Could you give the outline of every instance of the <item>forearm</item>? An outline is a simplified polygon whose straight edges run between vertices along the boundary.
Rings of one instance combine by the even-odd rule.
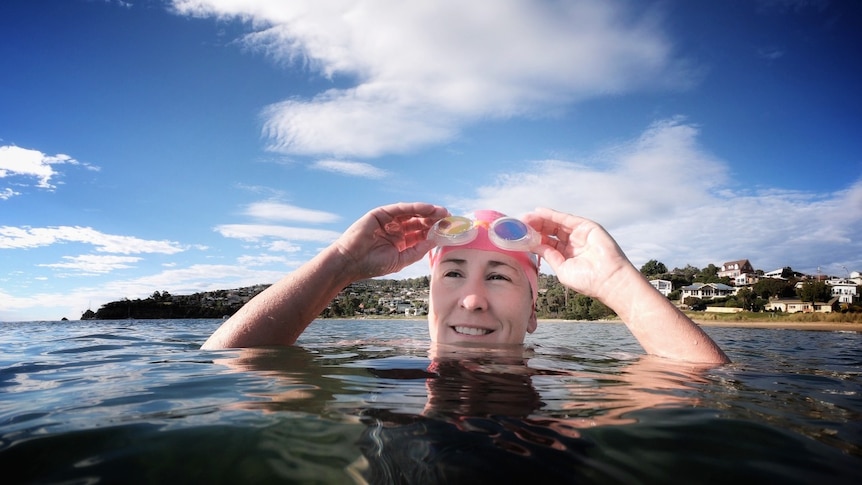
[[[324,310],[343,288],[357,279],[347,271],[342,255],[331,245],[304,265],[254,297],[227,321],[203,344],[202,348],[211,349],[276,345],[292,345],[311,322]]]
[[[729,359],[713,340],[697,325],[671,303],[665,296],[659,293],[633,266],[624,270],[616,277],[619,282],[608,296],[601,299],[605,304],[614,309],[647,353],[663,357],[692,362],[713,363],[728,363]]]

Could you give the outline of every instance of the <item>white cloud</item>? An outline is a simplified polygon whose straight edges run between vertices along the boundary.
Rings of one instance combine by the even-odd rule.
[[[80,165],[93,170],[98,170],[98,168],[78,161],[65,154],[59,154],[50,156],[36,150],[22,148],[12,145],[0,146],[0,178],[13,177],[32,177],[37,179],[36,186],[45,189],[54,189],[55,185],[50,181],[58,174],[52,166],[61,164]],[[19,193],[7,188],[0,191],[0,199],[7,199]]]
[[[259,219],[278,221],[278,220],[317,223],[329,223],[339,221],[339,216],[335,214],[323,211],[308,209],[272,201],[262,201],[251,204],[245,209],[244,214]]]
[[[101,274],[108,273],[117,269],[125,269],[133,267],[132,264],[141,260],[140,257],[105,255],[83,255],[79,256],[63,256],[66,262],[49,264],[39,264],[38,266],[56,269],[73,270],[80,274]]]
[[[540,2],[525,0],[403,2],[394,0],[326,2],[312,0],[287,2],[215,0],[173,0],[174,7],[180,14],[237,18],[250,21],[257,31],[245,37],[244,41],[279,62],[302,63],[325,76],[356,80],[352,87],[330,89],[310,99],[288,99],[265,109],[265,132],[271,137],[273,149],[298,154],[331,154],[366,157],[407,150],[452,139],[465,126],[476,121],[526,115],[543,115],[568,103],[594,97],[648,88],[684,85],[691,81],[660,29],[655,12],[625,13],[632,4],[603,0]]]
[[[170,241],[147,240],[129,236],[114,235],[102,233],[89,227],[71,226],[64,226],[37,228],[6,226],[0,226],[0,249],[16,249],[42,247],[60,243],[75,242],[93,245],[98,252],[125,254],[158,253],[163,254],[174,254],[186,250],[177,243]]]
[[[862,268],[862,179],[844,190],[826,194],[770,189],[742,191],[735,188],[726,163],[704,150],[698,143],[698,128],[679,119],[657,122],[635,141],[608,148],[598,159],[574,162],[555,160],[536,162],[523,172],[505,174],[490,185],[479,187],[474,198],[452,201],[449,209],[464,212],[480,208],[494,208],[513,215],[521,215],[541,205],[593,219],[607,228],[637,266],[651,259],[658,259],[670,267],[692,264],[699,267],[748,258],[756,268],[768,270],[789,265],[800,271],[813,272],[819,265],[826,273],[843,274],[841,267]]]
[[[20,192],[13,191],[11,188],[5,188],[1,190],[0,191],[0,200],[7,200],[15,196],[20,195]]]
[[[273,241],[267,245],[267,249],[271,251],[282,252],[297,252],[302,249],[300,246],[293,244],[288,241]]]
[[[255,242],[267,239],[279,239],[291,241],[310,241],[330,243],[339,237],[340,233],[335,231],[303,228],[262,224],[226,224],[217,226],[214,230],[225,237],[238,239],[246,241]]]
[[[16,146],[2,146],[0,149],[0,177],[5,177],[17,175],[34,177],[38,179],[37,187],[50,189],[55,187],[49,181],[55,174],[51,165],[71,158],[62,154],[51,157],[36,150],[23,149]]]
[[[192,294],[198,292],[234,288],[274,282],[283,277],[284,271],[261,270],[237,265],[212,265],[198,264],[182,268],[170,269],[135,279],[110,281],[89,287],[76,287],[70,290],[37,293],[24,297],[20,297],[9,294],[0,289],[0,321],[28,321],[36,319],[58,319],[64,317],[77,320],[86,309],[96,310],[103,304],[125,298],[135,299],[148,297],[155,291],[168,291],[173,294]],[[299,262],[287,265],[297,266]]]
[[[340,174],[349,176],[353,176],[371,179],[382,179],[389,176],[389,172],[367,163],[338,160],[320,160],[312,164],[311,168]]]
[[[248,255],[242,256],[237,259],[238,264],[245,267],[271,267],[275,264],[287,264],[291,261],[282,256],[260,254],[258,255]]]

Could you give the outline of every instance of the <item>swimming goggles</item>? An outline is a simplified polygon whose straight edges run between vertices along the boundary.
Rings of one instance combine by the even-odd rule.
[[[502,217],[490,222],[477,220],[464,216],[450,216],[437,221],[428,233],[428,239],[433,241],[439,246],[457,246],[466,245],[475,240],[479,233],[479,227],[486,227],[489,240],[497,247],[504,250],[529,252],[542,242],[540,234],[531,227],[518,219],[511,217]]]

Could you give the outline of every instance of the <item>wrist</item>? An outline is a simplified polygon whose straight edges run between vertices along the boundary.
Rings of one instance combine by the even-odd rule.
[[[612,309],[624,321],[628,319],[635,310],[635,303],[645,297],[643,292],[653,289],[651,285],[635,267],[629,263],[623,266],[612,274],[602,286],[602,295],[597,296],[599,300]]]
[[[319,253],[315,258],[318,272],[330,275],[335,286],[343,287],[360,280],[370,277],[364,274],[358,262],[345,252],[336,244],[332,244]]]

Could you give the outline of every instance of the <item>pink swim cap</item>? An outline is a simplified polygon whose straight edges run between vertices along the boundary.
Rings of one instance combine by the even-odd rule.
[[[536,302],[538,294],[538,280],[539,260],[537,255],[526,251],[511,251],[500,248],[491,241],[488,235],[488,226],[494,221],[507,215],[491,210],[480,210],[473,213],[471,219],[477,222],[478,230],[477,238],[467,244],[454,246],[438,246],[432,249],[429,254],[430,265],[432,270],[440,260],[443,255],[452,250],[461,249],[475,249],[496,252],[508,255],[516,260],[523,270],[529,282],[532,295],[532,302]]]

